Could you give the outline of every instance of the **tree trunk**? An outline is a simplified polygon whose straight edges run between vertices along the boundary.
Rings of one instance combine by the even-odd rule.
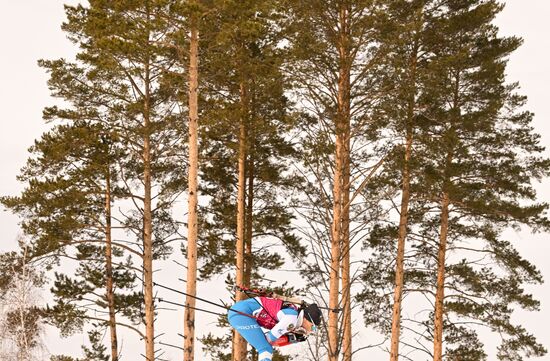
[[[391,344],[390,361],[397,361],[399,354],[399,346],[401,323],[402,296],[404,284],[404,265],[405,243],[407,234],[408,216],[408,208],[410,197],[410,175],[409,162],[411,154],[412,142],[412,131],[407,131],[406,143],[403,170],[402,187],[402,195],[400,213],[400,218],[397,245],[396,267],[393,310],[392,317],[392,329]]]
[[[448,225],[449,217],[449,203],[450,203],[448,191],[444,191],[441,204],[441,215],[440,236],[438,254],[438,268],[436,292],[434,322],[434,361],[442,361],[443,347],[443,327],[444,305],[445,274],[446,270],[445,263],[447,244]]]
[[[147,115],[145,123],[144,149],[143,153],[144,163],[144,199],[143,222],[143,269],[144,275],[143,279],[144,285],[144,301],[145,313],[146,335],[146,361],[154,361],[154,311],[153,288],[153,251],[152,230],[151,189],[151,170],[150,139],[149,130],[150,128],[148,116]]]
[[[238,176],[237,218],[236,260],[236,285],[243,285],[244,279],[244,254],[245,218],[246,178],[247,142],[247,126],[246,121],[248,109],[246,103],[246,90],[244,82],[241,82],[240,88],[241,110],[241,116],[239,134]],[[232,361],[242,361],[246,360],[246,345],[243,338],[236,332],[234,331]],[[236,298],[237,302],[244,298],[241,292],[237,291]]]
[[[244,285],[249,287],[251,284],[251,279],[253,268],[252,240],[253,228],[253,212],[254,190],[254,171],[253,146],[252,144],[250,151],[247,170],[248,174],[247,179],[248,182],[247,189],[246,222],[245,223],[246,227],[245,240],[245,264]]]
[[[334,177],[333,194],[334,201],[333,210],[333,219],[331,239],[331,266],[329,286],[329,309],[337,309],[339,306],[339,289],[340,277],[339,273],[341,253],[342,229],[342,180],[343,162],[342,158],[343,148],[343,140],[341,135],[337,135],[336,140],[336,161]],[[337,361],[339,352],[338,341],[338,313],[329,311],[328,322],[329,361]]]
[[[194,361],[195,321],[195,302],[197,274],[197,246],[198,222],[197,215],[198,193],[198,77],[198,27],[196,14],[191,19],[190,53],[189,74],[189,163],[188,188],[188,235],[187,254],[186,305],[184,319],[184,361]]]
[[[106,295],[108,307],[110,336],[111,340],[111,361],[118,361],[118,346],[116,324],[113,278],[112,257],[112,240],[111,209],[111,178],[110,171],[108,168],[107,172],[105,198],[105,218],[106,223],[105,227],[106,245],[105,251],[106,263]]]
[[[407,234],[409,204],[410,198],[410,161],[412,149],[413,135],[413,128],[412,124],[414,116],[416,85],[416,74],[418,43],[416,41],[413,51],[413,55],[411,59],[411,76],[410,99],[409,99],[406,129],[405,149],[402,178],[402,194],[397,246],[395,284],[394,289],[394,299],[392,317],[392,327],[390,357],[390,361],[397,361],[399,356],[399,348],[401,325],[401,318],[402,300],[404,284],[404,263],[405,245]]]
[[[329,286],[329,308],[334,309],[339,308],[340,267],[342,251],[342,225],[344,186],[343,182],[346,156],[346,129],[349,122],[350,106],[350,75],[349,42],[349,11],[345,3],[339,9],[339,38],[338,42],[339,62],[337,113],[335,122],[336,144],[335,166],[333,184],[333,218],[331,244],[331,266]],[[329,311],[328,324],[329,361],[338,361],[339,351],[339,337],[338,313]]]
[[[144,104],[143,161],[144,204],[143,215],[143,282],[145,315],[146,337],[146,346],[145,355],[146,361],[154,361],[155,357],[154,336],[154,321],[155,317],[154,310],[153,279],[153,250],[152,227],[152,198],[151,194],[152,190],[151,171],[151,153],[150,134],[151,130],[150,117],[150,107],[151,103],[150,88],[151,84],[150,77],[149,59],[146,60],[145,67],[145,74],[144,81],[145,95]],[[149,7],[147,3],[147,17],[150,22]]]
[[[410,175],[409,162],[411,154],[412,142],[412,131],[407,132],[403,170],[402,187],[402,195],[400,213],[400,218],[397,245],[396,267],[393,310],[392,317],[392,329],[391,344],[390,361],[397,361],[399,354],[399,346],[401,321],[402,296],[404,284],[404,265],[405,243],[407,234],[408,216],[408,209],[410,197]]]
[[[452,125],[447,134],[448,143],[449,148],[446,155],[441,204],[441,213],[440,236],[438,252],[438,263],[436,291],[434,315],[434,361],[442,361],[443,351],[444,304],[445,292],[446,260],[447,242],[449,223],[449,213],[450,197],[449,192],[451,184],[451,176],[450,171],[453,158],[453,143],[456,136],[454,125]],[[460,91],[460,74],[458,71],[455,75],[454,96],[452,114],[452,121],[458,122],[460,118],[459,93]]]
[[[252,126],[253,122],[251,121],[247,127],[246,135],[248,139],[247,161],[246,165],[247,183],[247,191],[245,229],[245,269],[244,280],[245,286],[251,286],[251,279],[253,268],[252,240],[253,236],[253,216],[254,194],[255,166],[254,168],[255,146],[255,135]],[[252,87],[250,96],[251,100],[250,108],[252,112],[255,108],[255,91],[254,80],[252,80]],[[254,116],[250,113],[250,119]]]
[[[352,361],[352,326],[351,303],[351,282],[350,257],[350,185],[350,158],[351,148],[350,120],[348,116],[346,124],[345,141],[346,147],[344,152],[345,158],[343,176],[343,203],[342,226],[342,292],[343,317],[342,324],[343,330],[342,337],[343,361]]]

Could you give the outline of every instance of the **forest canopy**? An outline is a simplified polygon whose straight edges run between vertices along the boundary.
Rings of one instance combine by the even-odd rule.
[[[497,0],[92,0],[64,7],[66,18],[61,27],[77,53],[73,59],[41,59],[37,63],[47,75],[52,104],[42,111],[49,128],[29,148],[28,160],[17,176],[24,189],[18,195],[2,195],[0,203],[19,217],[23,234],[18,251],[0,254],[0,358],[8,360],[43,360],[42,328],[54,326],[62,337],[87,333],[80,355],[53,351],[49,361],[161,359],[168,348],[186,361],[207,358],[230,361],[262,361],[257,352],[227,323],[227,308],[251,296],[249,291],[260,288],[263,296],[276,294],[318,305],[323,315],[317,331],[288,347],[275,348],[273,360],[348,361],[366,359],[373,348],[382,349],[390,360],[522,360],[547,354],[545,346],[514,316],[518,310],[539,311],[540,303],[527,288],[544,283],[541,272],[507,237],[507,230],[549,231],[548,204],[539,200],[534,186],[549,176],[550,163],[521,89],[506,76],[508,58],[523,44],[520,37],[500,35],[494,20],[505,6]],[[140,338],[140,351],[123,348],[126,335]],[[205,327],[205,311],[219,316]],[[183,320],[173,316],[176,309],[183,313]]]

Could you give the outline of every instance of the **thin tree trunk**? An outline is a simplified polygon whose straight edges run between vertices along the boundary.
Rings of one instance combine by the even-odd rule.
[[[145,87],[144,114],[143,165],[144,198],[143,221],[143,279],[146,337],[146,346],[145,355],[146,361],[154,361],[155,357],[154,336],[154,317],[153,274],[153,250],[152,227],[152,203],[151,188],[152,184],[151,179],[151,153],[150,134],[151,130],[150,117],[150,106],[151,102],[150,89],[151,84],[150,79],[149,59],[146,60],[145,66],[144,89]],[[150,22],[150,16],[149,5],[147,2],[147,17]]]
[[[412,142],[412,132],[408,130],[406,140],[405,155],[404,159],[402,185],[402,195],[400,213],[400,218],[397,245],[396,267],[393,310],[392,317],[392,329],[391,344],[390,361],[397,361],[399,354],[399,346],[401,323],[402,296],[404,284],[404,265],[405,243],[407,234],[408,216],[408,209],[410,198],[410,175],[409,162],[411,154]]]
[[[247,161],[246,165],[247,179],[247,191],[245,229],[245,262],[244,285],[250,287],[253,268],[252,240],[253,238],[253,215],[255,167],[254,166],[254,135],[252,130],[249,126],[246,134],[249,141],[249,151],[247,151]],[[252,361],[257,360],[258,355],[254,348],[251,348],[250,353]],[[251,109],[254,109],[254,89],[252,89],[252,100]]]
[[[404,263],[405,245],[407,234],[408,218],[410,195],[410,160],[412,151],[413,135],[413,130],[412,123],[414,115],[416,86],[416,73],[418,42],[416,41],[413,51],[413,55],[411,61],[411,86],[409,90],[411,95],[409,100],[407,117],[405,149],[402,178],[402,194],[397,245],[396,266],[394,293],[394,299],[392,317],[392,327],[390,357],[390,361],[397,361],[399,357],[399,348],[401,325],[401,316],[402,302],[404,283]]]
[[[446,269],[445,264],[447,245],[448,226],[449,216],[449,193],[445,191],[442,198],[441,207],[442,207],[441,214],[440,236],[438,254],[438,268],[436,292],[434,322],[434,361],[442,361],[443,347],[443,329],[444,303],[445,275]]]
[[[253,155],[254,149],[252,143],[250,151],[247,170],[248,174],[247,194],[246,217],[246,223],[245,243],[246,247],[245,254],[245,263],[244,286],[251,286],[251,279],[253,268],[252,240],[253,226],[253,212],[254,190],[254,162]]]
[[[329,309],[337,309],[339,306],[339,289],[340,277],[339,273],[341,253],[342,227],[342,180],[343,162],[342,158],[343,154],[343,140],[341,135],[337,135],[336,140],[336,161],[334,177],[333,194],[334,201],[333,210],[333,219],[331,241],[331,266],[329,286]],[[338,313],[329,311],[328,322],[329,361],[337,361],[339,352],[338,341]]]
[[[447,134],[449,143],[445,163],[445,170],[443,184],[443,193],[441,203],[441,213],[440,236],[438,252],[438,267],[435,302],[434,317],[434,361],[442,361],[443,351],[444,304],[445,293],[446,259],[448,233],[449,223],[449,210],[450,200],[449,189],[451,185],[451,177],[450,170],[453,158],[453,143],[456,136],[454,125],[452,125]],[[454,94],[452,114],[452,120],[457,122],[460,118],[459,93],[460,91],[460,72],[456,72],[455,77]]]
[[[334,309],[339,308],[340,269],[342,250],[342,225],[344,184],[343,182],[346,156],[346,129],[349,121],[350,107],[350,70],[349,47],[349,34],[348,21],[349,11],[345,3],[339,10],[340,35],[338,47],[339,57],[339,74],[338,85],[337,114],[335,123],[336,139],[336,145],[335,166],[333,182],[333,218],[331,244],[331,266],[329,286],[329,308]],[[328,324],[329,361],[338,361],[339,351],[339,337],[338,313],[329,311]]]
[[[247,198],[245,226],[245,271],[244,278],[245,286],[251,286],[251,278],[253,270],[252,237],[253,239],[253,219],[254,191],[255,169],[254,165],[255,139],[255,135],[252,126],[253,122],[251,121],[247,127],[246,135],[249,140],[248,143],[246,171],[247,175]],[[251,113],[255,108],[255,83],[253,79],[250,97],[251,101],[250,107]],[[254,116],[250,113],[250,119]]]
[[[144,199],[143,222],[144,229],[143,232],[143,245],[144,253],[143,257],[144,287],[144,301],[145,313],[146,335],[146,361],[154,361],[154,312],[153,289],[153,252],[152,229],[151,192],[151,169],[150,150],[149,121],[147,118],[145,129],[146,127],[144,142]]]
[[[198,219],[197,215],[198,193],[198,46],[199,46],[197,17],[193,15],[191,21],[189,77],[189,162],[188,189],[188,235],[187,254],[186,305],[184,319],[184,361],[194,361],[195,323],[195,312],[194,308],[196,303],[194,296],[196,295],[197,267],[197,249]]]
[[[105,227],[106,243],[105,253],[106,261],[106,295],[108,307],[110,336],[111,340],[111,361],[118,361],[118,345],[116,323],[114,292],[113,272],[112,261],[112,239],[111,210],[111,177],[109,168],[107,171],[105,198],[105,211],[106,223]]]
[[[248,111],[246,104],[246,90],[244,82],[241,82],[240,88],[241,108],[241,116],[239,134],[238,176],[237,218],[236,260],[236,285],[243,285],[244,279],[244,253],[245,219],[246,177],[247,140],[247,127],[246,120]],[[244,361],[246,358],[246,345],[243,338],[236,332],[234,331],[232,361]],[[238,302],[244,298],[241,292],[236,292],[236,300]]]
[[[343,357],[343,361],[352,361],[352,331],[351,298],[351,281],[350,258],[350,186],[350,171],[351,143],[350,120],[348,115],[346,124],[345,141],[346,146],[345,151],[345,158],[343,176],[343,205],[344,205],[342,217],[342,292],[343,318],[342,323],[343,329],[342,339]]]

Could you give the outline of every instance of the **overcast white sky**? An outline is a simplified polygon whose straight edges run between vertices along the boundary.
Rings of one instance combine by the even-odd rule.
[[[79,1],[43,0],[0,0],[0,115],[3,127],[0,133],[0,162],[2,169],[0,176],[0,195],[15,195],[22,189],[15,178],[27,158],[27,150],[46,128],[41,118],[42,109],[52,102],[46,85],[47,77],[35,62],[41,58],[50,59],[73,56],[75,49],[59,28],[64,18],[63,3],[75,3]],[[534,126],[542,136],[543,144],[550,148],[550,103],[548,88],[550,84],[549,58],[550,54],[550,0],[507,0],[504,12],[496,19],[502,34],[522,36],[525,44],[511,57],[508,69],[508,81],[520,81],[523,93],[529,97],[528,108],[536,114]],[[548,234],[534,235],[510,232],[508,236],[513,240],[524,257],[533,262],[541,269],[546,280],[550,280],[550,244]],[[546,347],[550,350],[550,283],[529,289],[542,303],[542,311],[538,313],[523,313],[516,315],[527,329],[533,332]],[[17,218],[2,210],[0,214],[0,252],[13,249],[18,232]],[[55,334],[49,333],[46,338],[50,351],[55,354],[65,352],[78,351],[82,338],[74,338],[75,342],[60,340]],[[141,349],[137,350],[131,346],[135,340],[127,338],[124,355],[136,357],[124,358],[138,360]],[[541,200],[550,202],[550,182],[546,181],[539,186]],[[385,359],[382,354],[363,351],[357,357],[374,360]],[[165,321],[179,331],[181,316],[177,320],[173,314]],[[178,351],[168,350],[166,359],[180,359]],[[199,334],[209,328],[201,315],[202,326],[198,328]],[[182,343],[176,337],[170,337],[166,342]],[[549,355],[538,360],[550,360]],[[213,322],[214,318],[208,318],[208,322]],[[497,361],[491,357],[488,361]],[[202,359],[198,353],[198,360]]]

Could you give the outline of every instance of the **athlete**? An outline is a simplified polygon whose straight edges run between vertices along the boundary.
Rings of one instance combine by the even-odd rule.
[[[253,347],[258,351],[259,361],[272,361],[273,346],[282,346],[306,340],[307,335],[317,330],[321,323],[321,312],[316,304],[304,305],[299,308],[291,303],[287,303],[280,299],[268,297],[255,297],[238,302],[229,309],[228,320],[231,326]],[[265,334],[263,329],[267,330]]]

